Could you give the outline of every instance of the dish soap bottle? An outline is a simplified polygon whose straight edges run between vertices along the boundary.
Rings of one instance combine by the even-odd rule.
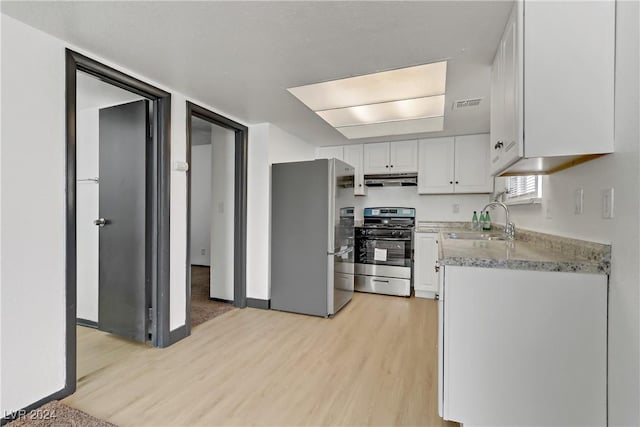
[[[472,224],[472,230],[474,230],[474,231],[479,229],[479,222],[477,214],[477,211],[473,211]]]
[[[490,231],[491,229],[491,221],[489,213],[489,211],[486,211],[485,216],[485,220],[483,223],[483,231]]]

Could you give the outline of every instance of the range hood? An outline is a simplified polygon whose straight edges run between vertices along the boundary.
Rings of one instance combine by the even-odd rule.
[[[408,173],[406,174],[401,174],[367,175],[364,176],[365,185],[369,187],[396,186],[417,186],[417,173]]]

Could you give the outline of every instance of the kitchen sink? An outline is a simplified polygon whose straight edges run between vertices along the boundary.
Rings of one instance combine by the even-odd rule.
[[[450,232],[445,234],[448,239],[463,240],[506,240],[503,234],[498,234],[484,233],[474,232]]]

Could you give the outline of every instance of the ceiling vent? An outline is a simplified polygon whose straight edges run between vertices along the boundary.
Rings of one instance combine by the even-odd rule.
[[[468,108],[473,107],[477,107],[481,104],[482,98],[472,98],[474,99],[459,100],[454,102],[453,105],[453,110]]]

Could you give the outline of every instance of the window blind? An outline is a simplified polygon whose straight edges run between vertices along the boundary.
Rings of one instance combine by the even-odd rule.
[[[507,199],[524,198],[535,198],[540,197],[540,176],[536,175],[531,175],[529,176],[518,176],[508,177],[506,185],[507,191]]]

